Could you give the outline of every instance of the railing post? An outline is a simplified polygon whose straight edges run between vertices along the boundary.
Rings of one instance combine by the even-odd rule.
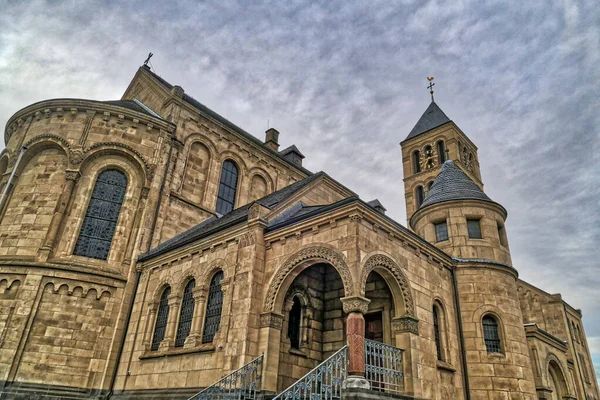
[[[345,297],[340,299],[343,305],[343,311],[348,314],[346,325],[348,348],[348,375],[344,385],[345,388],[356,388],[369,389],[369,384],[365,377],[365,362],[364,349],[365,321],[363,316],[367,311],[370,300],[359,296],[354,296],[350,297]]]

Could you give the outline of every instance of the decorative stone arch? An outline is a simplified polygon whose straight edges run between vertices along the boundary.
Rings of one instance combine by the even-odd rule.
[[[5,148],[0,154],[0,178],[6,173],[8,169],[9,163],[11,157],[11,153]]]
[[[96,159],[103,158],[106,156],[115,157],[127,160],[139,173],[144,186],[150,186],[151,180],[151,168],[145,159],[138,151],[127,145],[119,143],[97,143],[85,150],[83,159],[81,161],[81,166],[78,168],[82,171],[86,169],[88,164],[93,163]],[[130,180],[133,177],[127,176]]]
[[[272,193],[274,189],[274,184],[272,179],[268,173],[263,169],[259,167],[255,167],[251,169],[250,170],[248,174],[251,182],[253,177],[256,175],[258,175],[264,179],[267,184],[267,189],[268,193]]]
[[[240,155],[230,150],[226,150],[219,153],[220,162],[221,166],[225,161],[229,159],[233,161],[237,166],[239,170],[238,172],[240,176],[247,176],[249,172],[249,169],[246,163]],[[220,172],[219,175],[220,178]]]
[[[561,395],[566,396],[571,393],[567,377],[568,375],[566,374],[562,364],[558,357],[554,353],[549,352],[546,356],[544,373],[547,379],[548,385],[553,378],[551,375],[551,368],[560,376],[556,376],[556,383],[560,386]]]
[[[288,289],[284,304],[286,304],[285,311],[289,311],[287,305],[288,302],[293,300],[294,297],[298,297],[303,307],[313,308],[312,300],[311,296],[306,287],[299,285],[293,285]]]
[[[473,311],[472,317],[472,321],[478,324],[476,331],[477,338],[482,340],[478,340],[478,346],[482,346],[477,350],[486,351],[483,332],[483,325],[482,321],[484,316],[489,315],[495,318],[498,325],[498,330],[502,347],[502,353],[507,352],[507,339],[508,337],[504,320],[504,312],[496,306],[489,304],[484,304]]]
[[[390,256],[380,253],[367,256],[366,260],[361,268],[362,272],[360,284],[360,293],[364,296],[367,281],[369,274],[374,271],[381,275],[388,285],[392,294],[394,301],[394,308],[397,317],[406,314],[415,316],[414,304],[410,284],[404,273],[398,264]],[[399,312],[404,309],[404,313]]]
[[[183,295],[184,290],[186,286],[191,279],[195,280],[195,286],[198,287],[201,283],[203,279],[202,275],[197,268],[192,267],[187,270],[182,274],[182,278],[178,280],[177,286],[173,288],[174,292],[179,295]]]
[[[47,149],[52,149],[52,148],[61,150],[68,162],[68,158],[70,151],[70,145],[66,140],[56,135],[50,134],[42,134],[33,138],[22,146],[26,149],[23,155],[23,157],[15,172],[15,173],[18,178],[31,159],[41,152]],[[20,149],[14,152],[8,163],[8,168],[12,168],[19,156]]]
[[[158,304],[163,292],[167,287],[171,287],[171,292],[170,296],[175,295],[174,289],[176,288],[173,276],[169,275],[162,278],[154,290],[149,303],[154,303]]]
[[[347,265],[343,255],[333,248],[325,244],[312,244],[301,249],[294,254],[288,257],[275,272],[269,284],[265,300],[264,307],[264,312],[272,312],[283,309],[283,301],[286,293],[293,280],[304,270],[312,265],[319,263],[327,263],[334,267],[340,276],[344,287],[345,297],[353,296],[355,292],[353,280],[350,270]]]
[[[218,271],[223,271],[222,290],[224,290],[223,286],[225,286],[229,281],[229,275],[227,265],[224,259],[216,259],[210,263],[201,276],[197,281],[197,287],[204,291],[208,291],[209,286],[211,281],[213,277]]]
[[[211,159],[219,160],[220,156],[214,143],[209,138],[202,134],[197,132],[194,132],[187,136],[184,141],[186,161],[189,153],[189,150],[194,143],[198,142],[206,146],[209,152]]]

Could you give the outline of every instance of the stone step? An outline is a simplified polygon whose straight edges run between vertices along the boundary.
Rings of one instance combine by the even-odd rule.
[[[37,400],[35,399],[46,400],[66,400],[89,399],[92,397],[91,391],[87,389],[72,387],[49,385],[42,384],[22,383],[16,382],[9,384],[2,389],[0,389],[0,399],[14,399],[18,400],[25,399]]]

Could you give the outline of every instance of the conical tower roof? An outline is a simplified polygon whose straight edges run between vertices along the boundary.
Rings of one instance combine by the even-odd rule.
[[[451,121],[433,100],[428,107],[404,141],[406,141],[422,134],[428,131],[444,124]]]
[[[431,205],[447,201],[462,200],[481,200],[489,202],[494,202],[451,160],[446,160],[442,166],[439,173],[419,209],[419,210]]]

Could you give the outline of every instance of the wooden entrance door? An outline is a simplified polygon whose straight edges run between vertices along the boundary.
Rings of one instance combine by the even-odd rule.
[[[382,312],[382,311],[365,314],[364,318],[365,320],[365,338],[368,339],[380,342],[383,342],[383,325]]]
[[[383,355],[371,347],[371,350],[367,352],[365,359],[366,364],[366,377],[370,382],[371,390],[384,391],[383,376],[378,367],[382,367],[384,363]],[[383,324],[382,311],[367,314],[364,316],[365,322],[365,338],[374,341],[383,342]]]

